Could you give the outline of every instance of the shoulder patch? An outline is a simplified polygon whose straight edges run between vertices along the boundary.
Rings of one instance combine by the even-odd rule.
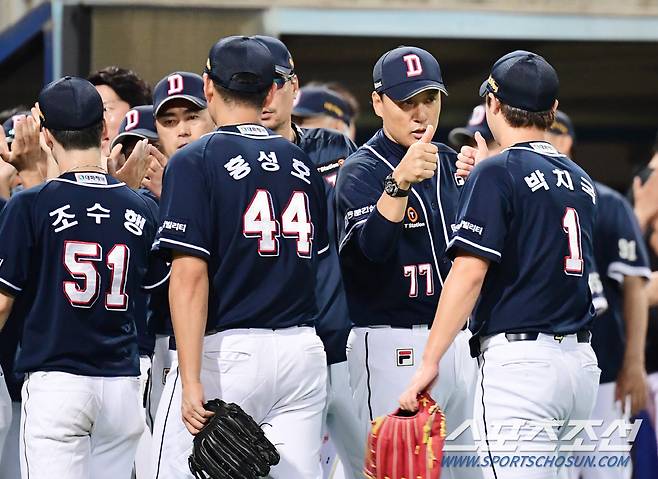
[[[267,129],[261,126],[255,125],[238,125],[237,128],[240,133],[244,135],[261,136],[269,136]]]

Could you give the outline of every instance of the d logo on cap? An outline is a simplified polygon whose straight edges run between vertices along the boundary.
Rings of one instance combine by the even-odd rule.
[[[135,110],[130,110],[126,115],[126,122],[125,131],[127,131],[131,130],[137,126],[138,126],[139,122],[139,111]]]
[[[421,75],[423,71],[420,59],[417,54],[408,54],[403,57],[403,61],[407,64],[407,77],[412,77],[416,76]]]
[[[170,95],[174,94],[179,93],[183,91],[184,85],[183,77],[179,74],[175,74],[168,77],[167,82],[168,80],[169,88],[167,94]]]

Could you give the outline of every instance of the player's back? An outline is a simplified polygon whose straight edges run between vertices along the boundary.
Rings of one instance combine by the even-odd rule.
[[[593,263],[593,232],[596,209],[596,195],[592,180],[580,167],[544,141],[518,144],[481,163],[469,178],[463,194],[471,195],[474,187],[492,192],[487,196],[481,192],[465,214],[460,210],[457,236],[452,241],[489,258],[491,263],[475,315],[475,331],[482,326],[481,335],[488,335],[503,332],[539,332],[563,334],[589,329],[593,315],[588,279]],[[501,218],[492,224],[491,217]]]
[[[148,268],[150,245],[155,234],[155,218],[151,206],[128,187],[109,176],[97,173],[67,173],[42,185],[18,194],[8,205],[2,216],[2,223],[16,217],[11,211],[23,210],[29,220],[13,227],[16,234],[4,239],[0,251],[0,278],[3,288],[17,296],[10,320],[24,320],[21,345],[17,366],[18,371],[60,371],[89,376],[130,376],[139,374],[138,357],[133,305],[138,289],[143,283]],[[18,256],[8,257],[8,251],[19,251]]]
[[[326,219],[326,202],[322,180],[303,151],[285,139],[258,125],[239,125],[220,128],[185,148],[172,157],[165,173],[164,195],[161,202],[162,222],[156,247],[168,247],[201,257],[208,261],[209,275],[212,281],[208,316],[208,329],[246,328],[280,328],[313,323],[317,311],[314,291],[316,266],[315,257],[327,250]],[[188,195],[190,212],[177,211],[172,198],[178,195]]]

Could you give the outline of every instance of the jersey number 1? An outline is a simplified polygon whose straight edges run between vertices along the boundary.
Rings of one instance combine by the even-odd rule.
[[[296,238],[297,242],[296,247],[297,255],[302,258],[310,258],[312,251],[312,242],[314,235],[314,229],[310,216],[308,195],[301,191],[293,191],[291,196],[281,215],[281,224],[275,217],[271,195],[268,190],[258,189],[252,199],[243,216],[243,235],[248,238],[258,238],[258,252],[260,256],[279,256],[279,236],[290,238]]]
[[[100,277],[96,264],[103,260],[101,244],[75,241],[66,241],[64,245],[64,265],[73,278],[82,281],[82,288],[77,281],[63,281],[64,293],[72,306],[80,308],[91,308],[98,298],[100,291]],[[112,247],[106,257],[105,262],[111,273],[111,282],[109,290],[105,295],[105,306],[107,310],[126,311],[128,304],[128,296],[125,291],[130,253],[129,248],[123,244],[117,244]]]
[[[574,208],[567,207],[562,220],[562,224],[563,230],[568,236],[569,256],[564,257],[564,273],[571,276],[582,276],[584,268],[584,261],[582,257],[581,240],[581,233],[578,214]]]

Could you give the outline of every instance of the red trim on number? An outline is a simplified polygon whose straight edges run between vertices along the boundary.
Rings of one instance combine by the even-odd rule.
[[[110,289],[105,295],[105,306],[107,310],[126,311],[129,298],[125,291],[127,279],[127,272],[129,266],[130,250],[126,244],[115,244],[108,253],[106,259],[106,263],[111,272]],[[112,304],[108,303],[109,298],[113,293],[115,278],[115,267],[109,260],[112,253],[118,247],[124,247],[123,262],[123,266],[121,279],[119,283],[119,294],[122,298],[123,302],[120,304]]]
[[[90,261],[98,261],[102,260],[102,249],[101,245],[97,243],[69,240],[65,240],[64,243],[62,262],[69,273],[75,279],[84,281],[82,289],[76,281],[63,281],[62,285],[63,292],[73,307],[91,308],[98,298],[100,291],[100,276],[95,265]],[[67,251],[69,244],[86,245],[91,245],[96,247],[96,255],[92,256],[75,252],[73,254],[73,261],[77,264],[89,264],[93,267],[96,279],[95,291],[93,297],[89,300],[84,302],[74,300],[68,293],[66,289],[66,285],[73,285],[76,292],[83,293],[87,291],[88,285],[87,276],[83,274],[77,274],[71,271],[66,261]],[[80,255],[85,259],[79,260]]]
[[[258,251],[259,255],[268,257],[271,256],[278,256],[279,252],[279,245],[278,238],[280,235],[280,225],[275,217],[272,198],[268,190],[264,189],[257,189],[248,206],[243,214],[243,235],[248,238],[259,238],[258,245]],[[261,244],[263,240],[263,230],[247,230],[245,219],[246,214],[251,208],[254,202],[259,195],[260,192],[264,192],[267,196],[266,199],[270,213],[270,221],[275,222],[275,229],[272,235],[273,245],[274,243],[273,249],[263,249]],[[260,211],[257,218],[261,218]],[[265,221],[260,219],[257,221]]]
[[[282,235],[287,238],[297,238],[296,245],[297,255],[302,258],[312,258],[312,246],[314,238],[314,226],[311,220],[311,218],[308,195],[304,191],[294,190],[289,199],[288,202],[283,210],[281,215]],[[303,195],[303,199],[306,216],[306,224],[310,225],[310,231],[308,235],[308,251],[302,250],[300,247],[301,240],[298,232],[285,230],[285,221],[283,221],[283,217],[290,206],[295,196],[300,194]],[[296,215],[298,219],[300,215]],[[298,223],[302,223],[300,220]]]
[[[563,231],[567,234],[568,238],[569,256],[564,256],[564,273],[571,276],[582,276],[584,268],[584,260],[582,256],[581,236],[581,232],[578,213],[573,207],[566,207],[562,222]],[[565,224],[565,220],[570,211],[573,211],[575,222],[577,241],[577,252],[575,256],[572,248],[569,228]],[[579,268],[569,268],[567,265],[569,260],[574,261],[579,261]]]

